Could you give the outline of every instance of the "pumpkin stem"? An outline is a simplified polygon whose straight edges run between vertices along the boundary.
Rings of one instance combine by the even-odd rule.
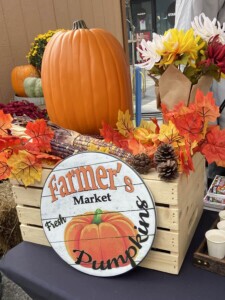
[[[78,21],[74,21],[73,24],[73,30],[82,29],[88,29],[88,28],[85,23],[84,20],[76,20]]]
[[[102,210],[100,209],[96,209],[92,223],[93,224],[97,224],[97,225],[101,223],[103,221],[101,220]]]

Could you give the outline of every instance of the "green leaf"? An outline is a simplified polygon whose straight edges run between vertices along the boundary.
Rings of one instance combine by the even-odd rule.
[[[182,65],[187,65],[188,62],[190,58],[188,54],[183,54],[180,58],[180,59],[175,60],[174,64],[177,66]]]

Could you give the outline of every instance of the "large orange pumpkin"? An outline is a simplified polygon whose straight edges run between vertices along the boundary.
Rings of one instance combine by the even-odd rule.
[[[40,75],[36,68],[33,65],[29,64],[27,65],[23,65],[14,67],[11,73],[11,81],[12,87],[14,91],[17,96],[26,97],[27,97],[26,93],[25,92],[23,83],[26,78],[29,77],[40,77]]]
[[[133,222],[121,213],[103,212],[98,208],[95,213],[89,212],[81,216],[74,217],[67,225],[64,235],[66,248],[69,254],[74,261],[77,261],[81,251],[83,251],[92,257],[92,262],[96,260],[96,266],[107,267],[107,260],[117,259],[120,255],[125,256],[125,252],[133,243],[129,240],[129,236],[136,237],[137,232],[134,228]],[[92,267],[92,263],[85,263],[81,262],[80,265],[88,268]],[[127,266],[130,262],[128,261],[124,263],[120,260],[118,260],[119,266]],[[112,264],[112,268],[116,267],[116,265]]]
[[[41,77],[47,110],[51,121],[63,127],[75,130],[81,133],[93,134],[98,133],[102,125],[103,120],[115,127],[117,119],[118,110],[132,110],[132,98],[129,66],[123,49],[120,44],[114,36],[108,32],[102,29],[88,29],[82,20],[74,23],[74,29],[67,31],[61,31],[55,34],[48,43],[43,56]]]

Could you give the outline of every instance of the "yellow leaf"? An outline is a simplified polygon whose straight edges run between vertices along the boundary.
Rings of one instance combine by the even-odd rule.
[[[142,128],[144,128],[151,132],[155,133],[157,127],[155,123],[151,121],[147,121],[142,119],[139,127]]]
[[[35,183],[35,181],[40,181],[42,177],[42,167],[41,163],[38,162],[40,161],[36,161],[35,156],[26,152],[26,151],[22,150],[17,154],[13,154],[8,160],[8,164],[11,168],[12,169],[11,173],[10,178],[14,178],[19,181],[23,181],[21,182],[26,186],[30,185]]]
[[[118,112],[118,122],[116,124],[117,127],[119,132],[124,136],[126,137],[131,133],[133,132],[134,128],[133,121],[132,123],[131,117],[128,110],[124,113],[121,111]]]
[[[147,143],[149,140],[148,136],[149,134],[148,130],[144,128],[135,128],[134,131],[134,138],[142,143]]]
[[[158,136],[158,139],[163,142],[168,143],[169,143],[175,148],[185,145],[185,141],[183,137],[181,136],[180,135],[178,130],[175,126],[170,120],[169,123],[165,124],[162,124],[160,128],[160,132]]]

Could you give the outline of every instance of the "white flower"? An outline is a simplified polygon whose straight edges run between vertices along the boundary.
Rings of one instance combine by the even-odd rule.
[[[219,35],[219,39],[222,44],[225,44],[225,24],[224,22],[222,26],[219,21],[218,22],[216,18],[215,17],[212,21],[203,13],[198,16],[197,15],[191,23],[192,27],[194,30],[195,34],[201,36],[202,39],[208,42],[210,38],[215,36],[218,35]]]
[[[159,62],[161,58],[160,52],[163,52],[164,46],[164,42],[167,37],[168,36],[162,36],[155,33],[153,33],[153,40],[151,41],[147,41],[143,39],[140,44],[140,48],[137,48],[137,49],[141,54],[142,58],[144,62],[140,64],[137,64],[137,66],[150,70],[154,67],[155,63]]]

